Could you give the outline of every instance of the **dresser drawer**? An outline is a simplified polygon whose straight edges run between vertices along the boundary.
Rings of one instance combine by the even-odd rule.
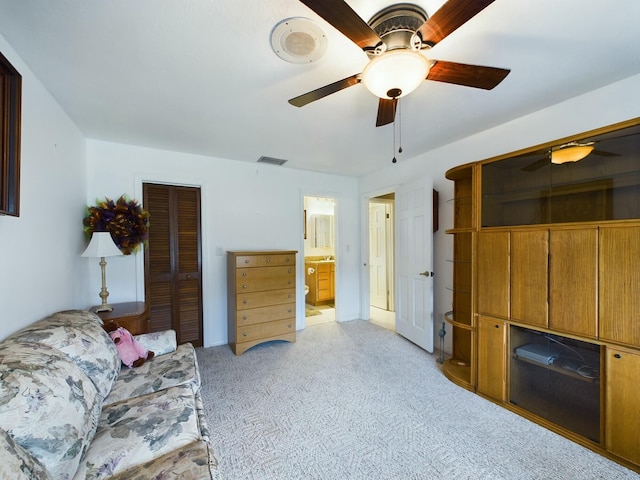
[[[238,311],[236,314],[236,323],[237,327],[289,318],[295,318],[296,314],[296,302],[292,303],[249,309]]]
[[[295,302],[295,288],[291,288],[287,289],[284,289],[260,292],[246,293],[237,294],[236,299],[236,306],[237,310],[241,310],[288,303]]]
[[[261,255],[244,255],[236,256],[235,261],[237,269],[238,268],[265,266],[282,266],[291,265],[295,266],[295,254],[265,254]]]
[[[237,328],[237,343],[250,342],[256,340],[280,335],[288,333],[295,332],[295,318],[279,320],[270,322],[238,327]]]
[[[295,255],[287,254],[275,254],[271,255],[261,255],[256,257],[258,267],[259,266],[275,266],[282,265],[295,266]]]
[[[260,281],[254,280],[250,280],[243,282],[238,282],[236,286],[236,290],[239,294],[243,293],[275,290],[291,288],[295,288],[295,277],[285,278],[287,277],[274,277],[272,278],[266,278]]]
[[[256,284],[275,279],[289,279],[292,283],[295,282],[296,274],[295,266],[277,266],[275,267],[241,268],[236,270],[236,289],[240,294],[242,291],[242,286],[248,283]]]

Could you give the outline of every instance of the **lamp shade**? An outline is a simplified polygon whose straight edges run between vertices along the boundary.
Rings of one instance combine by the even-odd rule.
[[[105,257],[123,255],[123,254],[113,241],[110,232],[94,232],[89,244],[81,256],[84,257]]]
[[[362,81],[368,90],[378,97],[387,99],[405,96],[414,90],[425,80],[430,68],[430,63],[425,57],[416,51],[405,49],[398,49],[385,52],[372,60],[365,66],[362,75]],[[396,89],[401,90],[399,95],[389,96]]]
[[[575,162],[581,160],[591,153],[594,149],[594,145],[573,145],[553,150],[551,154],[551,162],[555,164],[561,164],[569,162]]]

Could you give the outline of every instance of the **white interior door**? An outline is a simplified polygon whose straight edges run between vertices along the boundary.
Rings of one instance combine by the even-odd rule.
[[[387,252],[386,230],[387,206],[383,203],[370,202],[369,207],[369,232],[370,254],[369,264],[370,266],[370,302],[372,306],[386,310],[388,309],[387,260],[386,256]]]
[[[396,331],[406,338],[429,352],[433,352],[433,280],[432,276],[433,266],[432,243],[432,181],[429,177],[403,186],[396,193]]]

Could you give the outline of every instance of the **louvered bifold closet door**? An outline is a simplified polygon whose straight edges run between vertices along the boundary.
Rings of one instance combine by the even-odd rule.
[[[177,236],[178,246],[176,250],[177,256],[177,296],[179,300],[176,306],[180,320],[179,331],[180,343],[190,342],[195,346],[202,346],[202,322],[201,275],[200,268],[201,264],[200,251],[200,190],[195,188],[188,188],[182,187],[175,190],[177,209]]]
[[[145,252],[145,279],[146,301],[149,307],[150,315],[150,325],[152,331],[161,331],[173,328],[172,321],[173,277],[172,258],[171,253],[172,249],[170,203],[170,190],[167,186],[161,185],[144,184],[143,195],[144,206],[150,214],[150,222],[148,247]]]
[[[145,208],[150,212],[149,247],[145,255],[146,300],[149,305],[151,330],[156,331],[172,328],[176,331],[178,343],[190,342],[195,346],[202,346],[201,234],[200,229],[200,188],[150,184],[144,184],[143,188]]]

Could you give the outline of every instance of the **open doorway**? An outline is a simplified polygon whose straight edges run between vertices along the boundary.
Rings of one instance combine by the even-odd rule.
[[[336,260],[335,251],[335,198],[304,196],[304,252],[305,274],[305,322],[306,326],[336,321],[335,308],[335,264]]]
[[[370,297],[370,322],[395,331],[395,272],[394,255],[395,245],[394,211],[395,193],[383,195],[369,199],[369,235]]]

